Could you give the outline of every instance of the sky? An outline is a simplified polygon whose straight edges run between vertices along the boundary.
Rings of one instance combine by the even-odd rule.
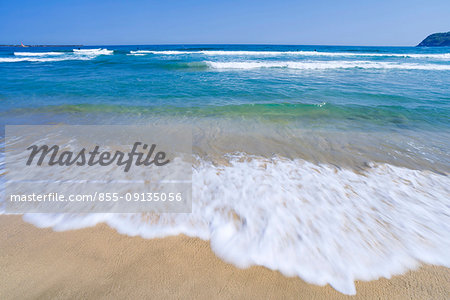
[[[276,1],[260,0],[166,0],[154,1],[132,0],[126,1],[86,0],[43,0],[39,1],[7,0],[0,0],[0,44],[64,44],[109,45],[180,44],[281,44],[304,45],[356,45],[379,46],[414,46],[431,33],[450,31],[450,0],[380,0],[374,1],[332,0],[280,0]]]

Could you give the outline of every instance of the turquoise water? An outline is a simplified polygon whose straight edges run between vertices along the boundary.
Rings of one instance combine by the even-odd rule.
[[[247,105],[245,111],[253,111],[248,105],[266,105],[254,107],[257,112],[265,108],[268,115],[275,104],[285,104],[301,106],[327,104],[322,108],[338,118],[341,112],[348,118],[354,109],[356,118],[366,110],[370,113],[379,110],[379,115],[389,114],[405,121],[418,120],[431,124],[448,125],[445,118],[449,111],[449,99],[450,49],[373,47],[271,46],[112,46],[100,48],[114,50],[110,53],[94,52],[76,55],[68,48],[0,48],[1,92],[2,112],[22,108],[41,108],[59,106],[69,112],[76,111],[79,105],[83,111],[89,109],[83,105],[104,106],[109,109],[114,106],[132,106],[146,111],[155,108],[208,108],[222,106],[224,113],[241,109],[239,105]],[[68,104],[74,106],[64,108]],[[288,107],[286,114],[290,115]]]
[[[191,127],[193,131],[193,213],[181,215],[146,216],[108,214],[66,215],[26,214],[24,219],[39,226],[65,230],[91,226],[103,222],[123,233],[147,238],[184,234],[210,240],[213,250],[223,259],[241,267],[260,265],[322,285],[328,283],[343,293],[355,294],[354,279],[368,280],[401,273],[425,263],[450,266],[450,97],[450,48],[229,45],[174,45],[170,46],[101,46],[79,49],[65,48],[0,48],[0,124],[143,124],[160,123]]]
[[[403,165],[413,168],[424,168],[447,172],[450,160],[448,155],[450,127],[450,48],[382,47],[279,46],[255,45],[175,45],[171,46],[108,46],[86,47],[81,50],[69,48],[0,48],[0,118],[2,124],[46,124],[55,122],[101,124],[136,123],[166,117],[193,123],[199,120],[229,120],[232,125],[239,121],[262,124],[260,132],[268,131],[267,127],[280,125],[289,128],[311,130],[320,135],[324,132],[373,132],[365,140],[379,149],[363,149],[365,154],[371,161],[375,150],[381,152],[376,160]],[[381,139],[388,134],[408,136],[408,140],[397,138],[398,153],[389,155]],[[336,163],[331,156],[326,162]],[[253,149],[244,149],[237,149],[252,153]],[[283,140],[289,144],[289,135]],[[355,153],[350,153],[350,161]]]

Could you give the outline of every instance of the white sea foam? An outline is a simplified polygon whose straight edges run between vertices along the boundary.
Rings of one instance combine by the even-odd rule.
[[[99,49],[73,49],[74,54],[91,55],[109,55],[113,54],[114,51],[112,50],[97,48]]]
[[[51,57],[37,57],[33,56],[29,57],[0,57],[0,63],[3,62],[34,62],[54,62],[72,60],[89,60],[93,58],[92,56],[81,56],[77,57],[72,55],[63,55],[65,56]]]
[[[201,52],[185,51],[160,51],[142,50],[138,50],[136,51],[130,51],[130,54],[156,54],[171,55],[190,54],[200,53]]]
[[[66,52],[14,52],[14,55],[17,56],[53,56],[62,55],[66,54]]]
[[[373,165],[366,172],[360,173],[327,165],[316,165],[306,161],[280,158],[266,159],[238,155],[230,160],[230,165],[220,166],[200,160],[193,173],[193,214],[167,214],[143,217],[139,214],[26,214],[23,219],[40,227],[52,227],[58,231],[92,226],[104,222],[123,234],[151,238],[182,234],[209,240],[213,250],[219,257],[240,267],[259,265],[279,271],[288,276],[298,276],[308,282],[321,285],[329,284],[342,293],[355,294],[354,280],[369,280],[401,273],[422,263],[450,266],[450,177],[426,171],[417,171],[385,164]]]
[[[217,69],[247,69],[270,68],[277,68],[300,69],[306,70],[319,69],[347,69],[351,68],[374,69],[395,69],[418,70],[450,70],[450,65],[438,64],[401,63],[387,62],[355,61],[335,61],[309,61],[305,62],[293,61],[278,61],[274,62],[266,61],[231,61],[227,62],[205,61],[205,62],[210,68]]]
[[[7,63],[16,62],[52,62],[72,60],[90,60],[95,58],[100,55],[109,55],[113,54],[113,50],[103,49],[73,49],[73,52],[14,52],[14,57],[0,57],[0,62],[9,62]]]
[[[216,56],[279,56],[286,55],[309,56],[320,56],[343,57],[363,56],[386,57],[422,58],[446,59],[450,59],[450,53],[431,54],[419,53],[375,53],[353,52],[330,52],[308,51],[234,51],[230,50],[226,51],[220,50],[187,51],[169,50],[171,51],[163,50],[156,51],[150,50],[139,50],[135,51],[130,51],[131,54],[150,54],[173,55],[198,54]]]

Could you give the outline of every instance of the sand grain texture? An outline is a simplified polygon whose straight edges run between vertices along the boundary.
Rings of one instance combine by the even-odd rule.
[[[287,278],[278,272],[261,267],[254,267],[243,270],[221,261],[210,249],[208,242],[193,238],[181,236],[150,240],[122,235],[105,225],[99,225],[93,228],[62,232],[54,232],[50,229],[40,229],[26,223],[18,216],[0,216],[0,268],[3,276],[0,282],[0,299],[67,299],[71,298],[98,299],[120,298],[125,299],[157,298],[174,299],[185,298],[208,299],[214,298],[223,299],[237,298],[256,299],[417,299],[450,299],[450,269],[442,267],[426,266],[401,276],[369,282],[356,282],[357,295],[353,297],[343,295],[328,286],[323,287],[308,284],[298,278]]]

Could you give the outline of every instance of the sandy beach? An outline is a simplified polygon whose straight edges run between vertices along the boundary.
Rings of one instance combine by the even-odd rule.
[[[24,222],[20,216],[0,216],[0,268],[4,276],[0,282],[0,299],[69,299],[78,298],[91,299],[120,298],[125,299],[158,298],[172,299],[187,298],[205,299],[213,297],[223,299],[238,298],[309,299],[446,299],[450,294],[450,270],[444,267],[424,266],[416,271],[412,271],[400,276],[369,282],[356,282],[357,295],[352,297],[341,294],[329,286],[324,287],[308,284],[298,278],[288,278],[277,272],[261,267],[254,267],[242,270],[224,262],[217,258],[211,250],[208,242],[184,236],[168,237],[161,239],[144,239],[140,237],[131,237],[120,234],[105,225],[98,225],[92,228],[62,232],[55,232],[50,229],[40,229]]]

